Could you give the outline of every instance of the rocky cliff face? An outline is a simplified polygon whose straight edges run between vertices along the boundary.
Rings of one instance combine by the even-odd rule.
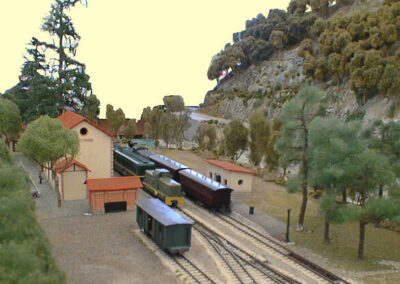
[[[321,89],[325,95],[324,109],[327,115],[337,117],[343,120],[354,118],[363,119],[364,123],[369,124],[375,120],[380,119],[387,120],[391,119],[400,120],[400,112],[395,110],[393,101],[385,97],[378,95],[364,103],[357,100],[356,96],[347,83],[343,82],[338,85],[332,81],[321,84],[307,80],[303,74],[303,68],[304,60],[297,55],[297,47],[274,55],[272,59],[250,67],[240,73],[232,74],[225,78],[212,90],[207,93],[200,111],[218,117],[247,121],[254,110],[263,110],[269,118],[274,118],[280,115],[283,105],[294,96],[302,84],[311,84]]]

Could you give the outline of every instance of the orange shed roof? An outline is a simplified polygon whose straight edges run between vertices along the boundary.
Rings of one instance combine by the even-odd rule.
[[[85,121],[98,129],[109,136],[113,137],[115,136],[92,121],[74,112],[67,110],[59,116],[56,118],[58,119],[63,123],[64,127],[70,129],[77,125],[83,121]]]
[[[227,161],[211,160],[206,160],[204,161],[208,163],[224,169],[228,171],[235,172],[240,172],[254,175],[257,173],[253,171],[237,165]]]
[[[65,159],[54,164],[52,168],[56,173],[61,173],[72,166],[72,165],[76,165],[82,168],[87,171],[90,171],[85,165],[75,160],[71,160],[71,158],[69,157]]]
[[[142,188],[143,186],[140,180],[140,177],[136,176],[127,176],[125,177],[115,177],[107,178],[87,179],[86,181],[87,187],[89,191],[105,191],[122,190],[135,189]]]

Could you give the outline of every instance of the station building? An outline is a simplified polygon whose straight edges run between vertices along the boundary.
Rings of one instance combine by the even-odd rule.
[[[80,145],[80,149],[78,155],[74,158],[87,167],[90,171],[88,174],[88,178],[104,178],[111,177],[113,173],[113,135],[109,132],[99,126],[95,123],[84,117],[71,111],[66,111],[57,118],[61,121],[64,127],[75,131],[78,133]]]
[[[224,185],[225,185],[238,192],[252,192],[252,184],[253,176],[256,175],[256,172],[237,165],[227,161],[211,160],[204,160],[208,163],[207,168],[207,172],[210,178],[219,182]]]

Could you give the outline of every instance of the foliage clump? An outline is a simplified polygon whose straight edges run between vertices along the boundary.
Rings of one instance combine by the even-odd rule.
[[[344,16],[340,14],[325,20],[321,19],[314,22],[309,38],[305,39],[300,46],[299,55],[305,59],[304,74],[308,77],[320,81],[332,79],[339,83],[349,79],[351,88],[363,101],[379,93],[390,96],[398,103],[400,87],[400,70],[398,46],[396,44],[399,38],[400,1],[385,1],[384,5],[376,11],[358,11],[350,15]],[[318,43],[318,52],[314,54],[310,53],[312,41]]]
[[[218,79],[222,72],[234,74],[242,71],[251,65],[270,58],[273,54],[294,46],[299,45],[298,55],[304,58],[303,73],[307,77],[317,81],[333,80],[338,84],[348,81],[351,88],[361,100],[365,101],[379,93],[390,97],[399,103],[400,81],[400,53],[399,49],[400,27],[400,1],[386,0],[378,10],[372,11],[357,11],[348,15],[337,14],[329,17],[336,8],[352,4],[354,0],[291,0],[287,12],[282,10],[271,10],[266,18],[260,13],[256,18],[247,21],[245,30],[233,35],[234,44],[227,44],[223,50],[213,57],[208,72],[208,79]]]
[[[57,266],[51,255],[51,251],[49,242],[45,234],[36,220],[34,203],[30,191],[29,179],[12,160],[5,146],[4,142],[0,139],[0,244],[0,283],[65,283],[65,275]]]

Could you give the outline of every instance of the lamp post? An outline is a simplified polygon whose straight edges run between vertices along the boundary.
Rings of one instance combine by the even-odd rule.
[[[290,217],[291,209],[288,209],[287,212],[288,216],[287,217],[287,223],[286,238],[286,243],[290,243],[289,233],[290,223]]]

